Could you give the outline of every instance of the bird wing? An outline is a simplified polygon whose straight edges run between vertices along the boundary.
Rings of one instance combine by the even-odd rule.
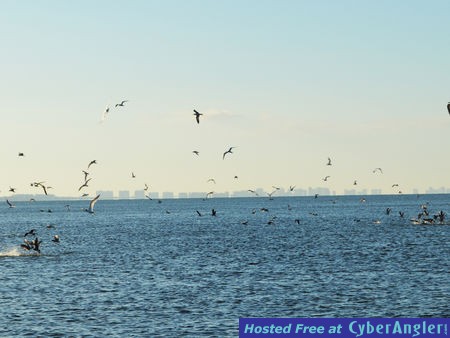
[[[447,107],[449,113],[450,115],[450,102],[449,104],[448,102]]]
[[[100,196],[100,194],[98,195],[92,200],[90,202],[88,211],[91,213],[93,213],[95,203],[96,203]]]
[[[13,206],[11,202],[7,199],[6,201],[9,206],[12,207]]]

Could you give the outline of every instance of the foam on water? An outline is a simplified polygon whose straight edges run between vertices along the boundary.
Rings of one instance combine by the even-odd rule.
[[[24,255],[23,252],[22,252],[18,249],[20,248],[15,247],[11,248],[4,250],[0,252],[0,257],[13,257],[20,256]]]

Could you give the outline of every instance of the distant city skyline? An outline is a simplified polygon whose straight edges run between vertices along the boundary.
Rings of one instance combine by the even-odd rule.
[[[339,194],[325,187],[310,187],[306,189],[298,188],[293,193],[282,188],[273,195],[273,198],[282,197],[313,197],[317,194],[320,196],[359,196],[404,194],[409,195],[444,194],[450,194],[450,187],[444,187],[434,188],[430,187],[422,192],[415,188],[411,191],[392,193],[386,193],[379,189],[372,189],[369,191],[366,189],[359,190],[353,189],[345,190],[343,194]],[[100,194],[101,199],[146,199],[149,197],[153,199],[194,198],[205,199],[208,192],[204,191],[190,192],[150,192],[146,193],[140,190],[134,191],[121,190],[119,191],[105,190],[95,191],[95,195]],[[31,199],[38,201],[44,201],[58,199],[90,200],[95,196],[76,197],[50,194],[46,195],[42,194],[15,194],[11,195],[0,196],[0,197],[14,201],[27,201]],[[261,188],[254,189],[258,194],[256,195],[244,190],[238,191],[228,191],[218,192],[208,196],[207,198],[223,198],[246,197],[269,198],[268,192]]]
[[[96,191],[113,191],[116,197],[145,188],[161,193],[210,192],[222,193],[260,188],[269,193],[272,187],[323,187],[338,195],[351,191],[426,192],[429,187],[449,187],[450,157],[445,155],[450,141],[450,119],[446,106],[450,99],[448,76],[450,72],[449,1],[370,2],[243,1],[152,1],[134,0],[122,2],[80,0],[76,1],[3,1],[0,16],[2,80],[0,84],[2,133],[0,177],[0,196],[8,196],[9,188],[15,188],[17,194],[35,194],[43,192],[29,183],[45,181],[50,194],[78,198],[83,192],[93,196]],[[197,124],[194,109],[202,114]],[[87,185],[83,171],[89,172]]]

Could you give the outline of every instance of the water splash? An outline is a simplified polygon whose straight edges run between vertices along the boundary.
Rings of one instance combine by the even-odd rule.
[[[13,248],[7,249],[3,251],[0,251],[0,257],[11,257],[22,256],[23,254],[24,253],[20,251],[19,248],[15,247]]]

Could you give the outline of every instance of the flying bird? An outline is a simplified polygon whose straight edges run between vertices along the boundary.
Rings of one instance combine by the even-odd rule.
[[[93,164],[97,164],[96,160],[92,160],[88,165],[87,169],[89,169],[89,167]]]
[[[450,115],[450,102],[448,102],[447,107],[447,109]]]
[[[133,178],[137,177],[136,176],[133,171],[131,174],[132,179]]]
[[[214,182],[212,183],[216,184],[216,182],[214,178],[211,178],[206,181],[208,182]]]
[[[24,153],[23,152],[19,152],[18,155],[20,157],[24,157]]]
[[[11,208],[15,208],[15,204],[14,206],[7,198],[6,202],[9,206]]]
[[[373,173],[376,173],[377,171],[381,173],[382,174],[383,173],[382,169],[378,167],[379,168],[375,168],[373,171]]]
[[[100,195],[99,193],[95,198],[90,201],[89,208],[84,210],[90,213],[94,213],[94,206],[98,199],[99,199]]]
[[[101,119],[100,123],[101,122],[105,121],[106,117],[109,112],[110,108],[108,105],[103,112],[102,115]]]
[[[198,125],[200,122],[200,116],[204,114],[198,112],[198,111],[194,109],[193,111],[194,111],[195,118],[197,122]]]
[[[290,186],[289,189],[290,192],[293,192],[296,186],[294,185],[295,186]]]
[[[357,185],[357,180],[354,180],[353,185]]]
[[[332,165],[331,160],[330,156],[329,158],[328,156],[328,161],[326,165],[331,166]]]
[[[78,190],[79,191],[84,187],[88,187],[88,182],[92,179],[90,178],[86,180],[83,185],[80,186]]]
[[[126,102],[128,102],[128,100],[125,100],[121,101],[121,103],[118,103],[114,106],[117,107],[123,107]]]
[[[9,192],[15,193],[16,188],[14,188],[10,187],[9,190]]]
[[[192,150],[192,153],[198,156],[199,156],[199,151],[194,150],[193,152]]]
[[[332,176],[327,176],[325,177],[321,180],[326,181],[327,181],[329,177],[330,178]]]
[[[234,147],[230,147],[228,150],[223,153],[223,160],[225,157],[227,153],[232,154],[232,149],[236,148]]]

